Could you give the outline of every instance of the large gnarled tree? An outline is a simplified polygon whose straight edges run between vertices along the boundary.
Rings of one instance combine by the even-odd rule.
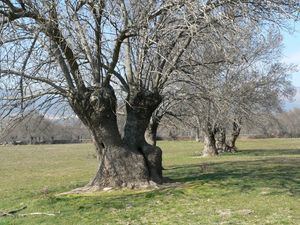
[[[260,21],[267,19],[273,20],[295,14],[299,1],[264,1],[256,2],[239,0],[209,1],[170,1],[102,0],[94,1],[48,0],[42,1],[26,0],[22,1],[0,0],[0,54],[1,66],[0,70],[1,80],[1,115],[14,117],[19,114],[25,115],[35,108],[54,110],[60,102],[67,102],[76,114],[92,133],[100,160],[98,171],[86,189],[97,189],[105,187],[137,187],[162,182],[161,150],[146,143],[144,135],[152,114],[161,102],[164,89],[170,77],[176,73],[176,65],[196,36],[198,40],[209,32],[217,32],[218,28],[234,22],[234,18],[244,18]],[[124,129],[124,137],[121,137],[117,124],[116,105],[120,92],[126,93],[126,123]]]

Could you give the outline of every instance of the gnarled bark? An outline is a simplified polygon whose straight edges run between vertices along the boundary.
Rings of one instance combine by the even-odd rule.
[[[149,173],[150,180],[151,180],[157,183],[162,183],[162,152],[159,147],[153,146],[147,143],[145,139],[145,132],[149,124],[151,116],[155,109],[157,108],[161,101],[161,97],[159,93],[147,91],[147,90],[136,91],[132,90],[127,98],[127,106],[126,104],[127,116],[124,131],[124,136],[123,140],[130,148],[139,151],[143,155],[145,163],[148,169]]]
[[[238,122],[234,121],[233,124],[231,136],[229,140],[227,140],[226,147],[226,151],[229,152],[237,152],[236,141],[240,134],[241,129],[240,122]]]
[[[216,147],[218,151],[218,152],[222,152],[226,150],[226,131],[224,127],[218,127],[216,130]]]
[[[107,187],[127,187],[131,188],[149,185],[151,180],[149,173],[149,168],[144,159],[144,154],[137,148],[133,148],[132,145],[124,143],[118,131],[116,113],[116,98],[112,88],[106,87],[108,88],[99,88],[91,90],[87,90],[83,99],[75,95],[70,98],[70,103],[76,113],[83,122],[91,131],[93,135],[100,160],[99,161],[99,167],[95,176],[87,186],[89,189],[101,189]],[[133,138],[135,140],[135,134]]]
[[[157,131],[159,124],[159,119],[155,116],[151,116],[150,122],[146,130],[145,134],[145,138],[147,143],[153,146],[156,146],[157,138]]]
[[[200,140],[200,130],[197,126],[195,129],[195,140],[196,142],[200,142],[201,138]]]
[[[213,134],[205,134],[204,137],[204,148],[202,154],[204,157],[211,156],[217,156],[218,154],[218,152],[215,143],[216,145],[215,139]]]
[[[218,155],[217,146],[216,148],[215,132],[216,134],[215,130],[210,123],[207,123],[207,125],[204,132],[204,148],[202,154],[205,157],[212,156],[216,156]]]

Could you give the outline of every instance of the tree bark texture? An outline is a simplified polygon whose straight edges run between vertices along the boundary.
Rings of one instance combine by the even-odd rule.
[[[146,130],[145,134],[145,138],[147,143],[153,146],[156,146],[157,140],[157,132],[159,124],[159,119],[155,116],[151,116],[150,122]]]
[[[233,123],[233,127],[230,139],[227,141],[226,146],[226,151],[229,152],[237,152],[236,141],[240,134],[241,128],[240,123],[238,123],[234,121]]]
[[[224,127],[218,127],[216,131],[216,147],[218,151],[218,152],[222,152],[225,151],[226,147],[226,131]]]
[[[205,157],[216,156],[218,155],[217,147],[216,146],[215,133],[216,133],[214,128],[209,124],[208,123],[206,129],[205,127],[204,138],[204,147],[202,155]]]
[[[147,91],[148,90],[136,91],[132,90],[129,94],[127,98],[127,103],[126,107],[127,115],[124,131],[124,136],[123,140],[130,148],[136,150],[142,154],[149,173],[150,180],[151,180],[157,183],[162,183],[162,152],[159,147],[153,146],[147,143],[145,139],[145,133],[150,121],[152,114],[161,102],[162,99],[159,93]]]
[[[87,90],[83,98],[82,93],[77,95],[75,93],[70,99],[70,103],[74,111],[85,125],[91,130],[99,159],[99,166],[96,175],[87,186],[92,188],[99,189],[107,187],[125,187],[134,188],[143,186],[147,186],[153,181],[157,182],[157,179],[152,179],[152,170],[154,169],[149,167],[151,160],[156,161],[161,163],[161,152],[159,158],[155,158],[156,154],[153,154],[153,150],[143,145],[136,145],[141,142],[140,138],[142,130],[137,119],[130,110],[127,119],[129,124],[135,124],[135,126],[131,125],[131,127],[127,125],[127,130],[123,141],[117,127],[116,106],[116,98],[113,89],[109,87],[104,87],[91,90]],[[143,127],[148,125],[145,120]]]
[[[195,140],[196,142],[200,142],[201,138],[200,140],[200,130],[197,126],[195,129]]]

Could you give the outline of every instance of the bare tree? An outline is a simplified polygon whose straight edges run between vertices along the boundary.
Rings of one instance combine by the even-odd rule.
[[[252,124],[244,124],[246,125],[248,129],[246,135],[257,137],[267,138],[274,137],[285,137],[296,138],[300,137],[300,131],[299,127],[300,121],[300,113],[299,115],[300,109],[298,108],[294,108],[288,111],[284,111],[267,116],[263,118],[265,122],[262,124],[265,126],[259,126],[253,127]]]
[[[252,125],[257,125],[265,123],[263,120],[274,113],[282,111],[282,101],[292,97],[295,92],[294,88],[291,84],[289,73],[293,70],[293,66],[283,65],[273,60],[273,64],[265,65],[263,69],[259,69],[248,73],[256,80],[249,80],[240,85],[241,95],[236,103],[238,103],[231,112],[231,123],[230,136],[226,141],[226,151],[236,151],[237,149],[235,143],[241,131],[242,125],[245,121],[251,121]]]
[[[289,1],[268,1],[252,2],[239,0],[211,1],[147,1],[125,0],[81,1],[62,0],[38,1],[30,0],[20,1],[0,0],[1,96],[1,115],[14,117],[20,114],[25,115],[34,108],[39,108],[45,111],[56,111],[57,105],[67,103],[92,133],[101,159],[97,173],[86,188],[90,190],[106,187],[137,187],[162,182],[161,150],[146,143],[144,135],[152,114],[162,101],[164,90],[171,76],[176,76],[176,66],[185,54],[187,48],[197,41],[202,44],[208,33],[215,33],[216,37],[222,37],[222,32],[219,28],[236,23],[236,17],[242,24],[242,18],[260,23],[264,21],[279,23],[285,19],[294,18],[298,12],[299,4],[297,0]],[[126,96],[126,120],[123,139],[117,127],[116,107],[119,96],[123,96],[122,91]],[[215,45],[219,41],[215,38]]]
[[[197,119],[194,122],[199,124],[204,136],[204,145],[203,156],[212,156],[218,154],[218,148],[228,151],[236,151],[236,140],[240,133],[242,120],[254,120],[265,114],[269,114],[279,109],[283,98],[287,98],[293,95],[293,88],[289,79],[289,74],[292,70],[294,66],[284,65],[279,62],[281,37],[278,33],[271,30],[266,36],[257,35],[254,27],[241,35],[223,32],[229,36],[234,44],[228,44],[224,43],[222,48],[217,49],[207,45],[201,56],[197,51],[191,53],[191,62],[199,62],[197,66],[189,65],[189,69],[184,68],[183,72],[190,74],[189,79],[185,80],[186,86],[186,93],[190,98],[187,104],[193,112]],[[232,125],[230,136],[225,144],[225,128]],[[216,143],[216,135],[220,133],[220,143]],[[202,76],[193,77],[194,73],[201,74]]]
[[[183,100],[180,95],[180,88],[175,86],[177,85],[176,84],[172,84],[169,89],[165,88],[165,90],[163,94],[163,99],[157,109],[153,112],[151,117],[150,122],[145,133],[145,137],[147,142],[152,145],[156,147],[156,144],[158,128],[162,122],[163,118],[168,121],[174,119],[179,121],[181,116],[182,118],[184,112],[177,106],[180,105]]]

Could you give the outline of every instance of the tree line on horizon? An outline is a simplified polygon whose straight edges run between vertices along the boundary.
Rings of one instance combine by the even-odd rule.
[[[281,111],[282,101],[290,98],[296,93],[289,76],[296,67],[281,62],[282,37],[281,33],[283,29],[292,31],[292,23],[299,20],[300,4],[298,0],[269,0],[255,1],[233,0],[178,0],[152,1],[122,0],[76,1],[64,0],[36,1],[32,0],[20,1],[0,0],[0,116],[2,121],[24,118],[36,111],[42,114],[54,112],[62,115],[70,109],[91,133],[99,162],[98,170],[88,185],[80,190],[85,191],[97,190],[107,187],[125,187],[134,188],[164,183],[162,171],[162,151],[155,143],[158,127],[164,120],[174,124],[183,124],[200,131],[204,139],[203,156],[215,156],[219,153],[216,141],[218,134],[224,138],[229,126],[232,139],[222,144],[231,151],[235,148],[234,143],[240,132],[241,126],[247,121],[257,123],[267,116]],[[119,125],[123,116],[124,126]]]
[[[5,144],[44,144],[67,143],[77,143],[92,142],[91,134],[87,128],[82,124],[78,118],[70,117],[66,117],[62,119],[58,118],[48,118],[36,112],[31,115],[21,120],[14,122],[12,125],[6,124],[2,121],[1,128],[1,134],[0,143]],[[241,125],[240,137],[255,139],[260,138],[300,138],[300,108],[294,108],[289,110],[263,117],[264,123],[257,124],[253,125],[251,121],[245,121],[245,123]],[[157,132],[156,140],[191,140],[203,142],[204,138],[200,131],[195,127],[185,123],[178,123],[178,119],[170,117],[162,120]],[[216,143],[217,147],[220,147],[222,136],[219,132],[216,136]],[[231,127],[227,127],[225,131],[226,137],[230,136]],[[120,131],[124,123],[124,119],[122,123],[120,120]],[[151,140],[147,140],[151,143]]]

